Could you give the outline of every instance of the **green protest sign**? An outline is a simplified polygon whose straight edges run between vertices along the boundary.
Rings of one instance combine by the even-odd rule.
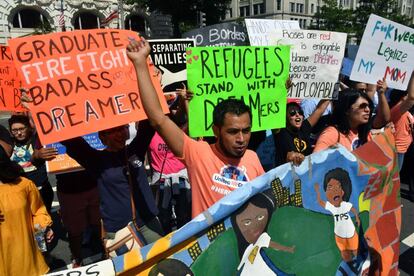
[[[189,133],[191,137],[213,136],[212,125],[212,115],[214,107],[222,100],[230,98],[242,99],[252,110],[252,131],[285,127],[286,99],[287,92],[285,87],[285,83],[288,77],[290,62],[290,46],[273,46],[271,47],[201,47],[187,48],[187,74],[189,90],[193,92],[194,96],[189,105]]]

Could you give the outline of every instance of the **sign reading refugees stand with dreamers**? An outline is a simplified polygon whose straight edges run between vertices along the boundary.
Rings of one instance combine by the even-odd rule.
[[[288,98],[318,98],[331,99],[336,97],[334,92],[338,90],[339,85],[338,78],[341,68],[345,47],[347,34],[343,33],[325,31],[303,30],[273,30],[269,35],[273,45],[292,45],[291,52],[290,77],[293,83],[288,93]]]
[[[20,99],[21,95],[20,88],[22,87],[18,72],[13,62],[11,52],[9,46],[0,46],[0,110],[5,111],[20,111],[27,110],[21,105],[21,101]]]
[[[406,90],[414,67],[414,29],[405,26],[373,14],[371,15],[365,29],[363,36],[354,64],[351,74],[350,79],[356,81],[374,84],[379,80],[384,78],[390,88]]]
[[[288,77],[290,50],[288,46],[266,47],[240,47],[196,47],[187,49],[187,69],[189,90],[193,92],[194,96],[189,105],[189,132],[192,137],[213,136],[212,125],[212,115],[214,108],[220,101],[230,98],[242,99],[252,110],[252,130],[254,131],[285,127],[286,93],[285,83]]]
[[[12,39],[9,43],[16,66],[20,72],[24,87],[28,88],[30,96],[33,100],[30,108],[42,144],[48,144],[79,136],[146,118],[139,95],[136,75],[134,67],[127,57],[126,48],[131,39],[140,39],[135,32],[123,30],[99,29],[91,30],[67,32]],[[152,79],[165,112],[168,111],[158,79],[151,74]]]

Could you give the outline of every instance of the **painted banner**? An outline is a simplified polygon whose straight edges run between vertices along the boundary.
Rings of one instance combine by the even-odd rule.
[[[26,109],[21,105],[20,96],[21,96],[20,89],[22,86],[16,67],[13,62],[12,56],[9,46],[0,46],[0,111],[25,111]]]
[[[48,144],[79,136],[146,118],[139,95],[135,70],[126,53],[126,47],[131,39],[139,40],[138,36],[134,31],[103,29],[97,29],[49,34],[45,35],[11,39],[9,43],[16,65],[20,72],[24,86],[28,88],[33,101],[30,108],[42,144]],[[152,79],[165,112],[168,111],[158,79],[151,74]]]
[[[273,46],[270,34],[275,30],[288,29],[300,29],[298,21],[292,20],[285,20],[263,19],[245,19],[246,28],[251,46]]]
[[[343,33],[325,31],[303,30],[273,30],[269,35],[272,45],[292,45],[291,52],[290,77],[293,83],[292,87],[288,91],[288,98],[319,98],[330,99],[335,98],[339,87],[338,80],[344,54],[347,34]]]
[[[298,168],[288,163],[272,170],[228,195],[178,230],[139,250],[130,252],[113,260],[116,274],[163,275],[324,275],[398,275],[399,237],[401,222],[401,206],[399,194],[400,186],[393,135],[390,131],[378,135],[370,142],[351,153],[341,146],[308,156]]]
[[[81,165],[69,156],[66,152],[66,147],[60,143],[54,143],[46,146],[47,148],[52,147],[57,148],[58,154],[55,158],[51,160],[46,162],[46,168],[48,173],[55,173],[53,174],[66,173],[85,169]],[[102,150],[106,147],[104,146],[99,138],[98,133],[94,133],[83,136],[83,139],[94,149]]]
[[[195,94],[189,105],[189,133],[191,137],[213,136],[212,125],[212,111],[219,101],[230,98],[242,99],[252,110],[252,130],[254,131],[285,127],[286,95],[285,83],[288,76],[290,50],[288,46],[268,47],[196,47],[187,49],[187,69],[189,90]]]
[[[394,22],[376,15],[371,14],[365,29],[350,78],[351,80],[374,84],[379,80],[385,78],[388,86],[395,89],[406,90],[414,67],[414,29]]]
[[[153,62],[161,74],[161,86],[164,93],[169,92],[173,92],[177,89],[183,88],[183,84],[187,86],[186,61],[186,48],[195,47],[194,40],[190,39],[164,39],[162,40],[149,40],[150,44],[152,50],[150,54]]]
[[[230,23],[224,23],[212,25],[205,27],[188,31],[181,36],[184,37],[195,39],[196,46],[247,46],[248,44],[247,34],[244,27],[240,24]]]

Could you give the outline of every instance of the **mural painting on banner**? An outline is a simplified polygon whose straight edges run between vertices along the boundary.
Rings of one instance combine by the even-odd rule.
[[[209,26],[202,28],[191,30],[183,34],[182,37],[191,38],[195,40],[196,46],[247,46],[247,35],[244,27],[239,24],[231,23],[222,23]]]
[[[400,185],[396,163],[396,152],[392,133],[388,131],[376,136],[373,140],[351,153],[341,146],[307,156],[305,161],[298,168],[285,164],[268,172],[226,196],[178,230],[138,250],[113,259],[116,274],[163,275],[300,275],[372,275],[376,274],[393,275],[398,274],[399,237],[401,222],[401,206],[399,194]]]
[[[350,78],[351,80],[375,84],[377,80],[385,78],[389,87],[402,90],[406,90],[414,67],[414,29],[394,22],[376,15],[371,14],[365,29],[354,64]]]
[[[193,47],[195,46],[194,40],[190,39],[161,39],[159,40],[149,40],[151,47],[151,53],[150,53],[152,61],[157,69],[155,73],[158,74],[161,79],[161,86],[164,93],[173,92],[177,89],[182,89],[183,85],[187,86],[186,59],[186,48]]]
[[[0,111],[24,111],[26,110],[22,105],[20,100],[21,96],[20,88],[22,87],[22,83],[18,74],[17,68],[13,62],[12,55],[9,46],[0,46]]]
[[[46,161],[46,168],[48,173],[52,173],[57,174],[83,170],[84,168],[66,153],[66,147],[60,143],[54,143],[46,146],[47,148],[52,147],[56,148],[58,152],[57,156],[53,159],[49,161]],[[84,135],[83,138],[92,147],[99,150],[102,150],[106,147],[102,143],[98,136],[98,133],[91,133],[93,134]]]
[[[32,101],[30,108],[42,144],[48,144],[106,129],[146,118],[139,96],[137,81],[135,70],[126,53],[126,47],[131,39],[140,39],[135,32],[123,30],[99,29],[93,30],[67,32],[20,38],[10,39],[9,43],[16,66],[19,70],[24,87],[28,88]],[[168,112],[168,107],[163,96],[159,81],[156,77],[151,76],[164,111]],[[148,59],[149,67],[153,66]]]
[[[280,30],[284,29],[289,30],[299,30],[300,28],[298,21],[292,20],[285,20],[263,19],[245,19],[246,28],[248,33],[250,44],[252,46],[273,46],[272,41],[270,34],[275,30]]]
[[[271,129],[285,126],[286,92],[285,83],[288,77],[289,60],[290,52],[288,46],[266,47],[249,47],[239,46],[237,47],[196,47],[187,49],[187,70],[189,90],[195,94],[189,104],[189,133],[191,137],[213,136],[212,125],[212,116],[213,110],[217,103],[225,99],[232,98],[242,99],[252,110],[252,131]]]
[[[269,35],[273,45],[291,45],[291,52],[290,77],[293,83],[292,87],[288,91],[288,98],[319,98],[330,99],[335,98],[339,87],[338,80],[344,54],[346,39],[347,35],[343,33],[324,31],[302,30],[273,30],[271,34]]]

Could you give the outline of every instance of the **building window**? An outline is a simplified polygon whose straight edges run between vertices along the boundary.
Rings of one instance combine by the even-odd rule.
[[[276,0],[277,8],[277,10],[281,10],[281,0]]]
[[[313,15],[314,11],[314,4],[311,4],[311,12]]]
[[[264,3],[259,3],[261,4],[254,4],[253,7],[253,12],[256,16],[258,14],[263,14],[265,12],[265,8]]]
[[[75,16],[74,19],[74,28],[77,29],[93,29],[100,28],[100,25],[99,18],[96,14],[89,12],[82,12]]]
[[[295,12],[295,3],[292,3],[291,1],[290,6],[290,12],[293,13]]]
[[[230,19],[231,18],[233,17],[232,11],[232,8],[229,8],[227,11],[227,13]]]
[[[307,27],[307,23],[306,25],[307,21],[305,18],[303,21],[303,27],[306,28]]]
[[[300,3],[296,4],[296,12],[299,13],[303,13],[303,10],[304,4],[298,4]]]
[[[142,33],[146,33],[146,23],[144,18],[140,16],[135,14],[135,15],[128,16],[125,21],[125,29],[134,31]]]
[[[248,6],[243,6],[241,7],[240,8],[240,17],[243,17],[250,16],[250,7]]]
[[[15,14],[13,18],[13,22],[12,23],[14,28],[39,28],[44,25],[49,23],[45,17],[39,12],[37,10],[31,9],[22,9]]]

